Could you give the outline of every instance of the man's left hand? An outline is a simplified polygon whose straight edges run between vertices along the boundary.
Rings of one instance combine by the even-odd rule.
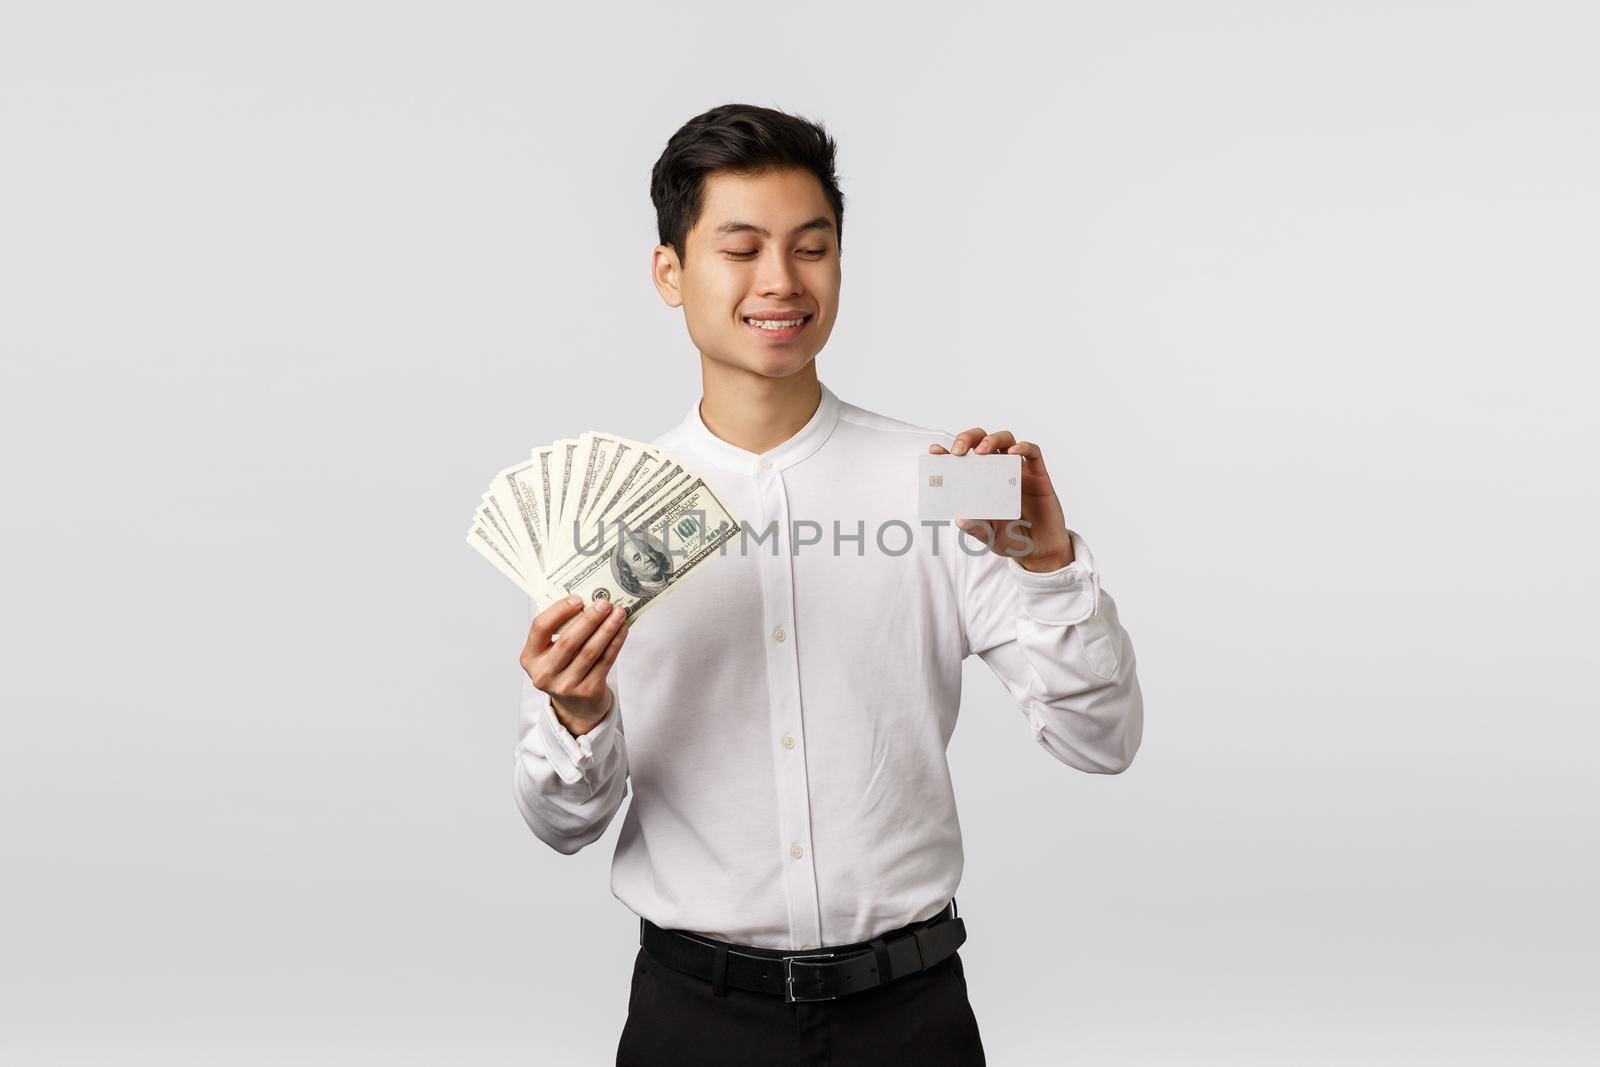
[[[1007,533],[1007,523],[1013,520],[964,518],[956,521],[967,535],[988,544],[989,550],[1001,555],[1015,556],[1022,567],[1035,572],[1053,571],[1072,563],[1074,555],[1061,504],[1052,484],[1039,447],[1032,442],[1016,440],[1012,433],[1004,430],[991,433],[976,427],[956,435],[949,450],[936,443],[929,447],[930,454],[1013,454],[1022,456],[1021,507],[1022,530],[1033,542],[1033,548],[1025,554],[1026,542]]]

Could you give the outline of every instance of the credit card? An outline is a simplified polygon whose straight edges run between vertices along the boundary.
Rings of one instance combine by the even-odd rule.
[[[1006,520],[1021,518],[1020,483],[1022,460],[1020,455],[994,454],[981,455],[970,452],[962,456],[926,454],[919,457],[919,519],[953,519],[961,518]]]

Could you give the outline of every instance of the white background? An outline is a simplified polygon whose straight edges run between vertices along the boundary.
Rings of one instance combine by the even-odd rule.
[[[1124,776],[1090,777],[1053,762],[976,658],[951,753],[966,840],[967,975],[993,1064],[1550,1064],[1593,1062],[1598,1023],[1595,551],[1598,22],[1584,4],[1237,4],[598,6],[579,12],[523,4],[22,4],[0,6],[0,319],[5,557],[0,764],[0,1058],[15,1064],[597,1064],[609,1062],[624,1018],[637,923],[608,891],[615,833],[570,859],[545,848],[523,825],[509,792],[527,601],[462,542],[487,478],[535,445],[591,428],[650,438],[699,397],[697,355],[649,283],[649,169],[677,125],[719,102],[765,103],[822,120],[839,142],[845,209],[842,314],[818,370],[842,399],[925,426],[1009,428],[1042,444],[1073,524],[1089,541],[1136,645],[1147,710],[1144,749]]]

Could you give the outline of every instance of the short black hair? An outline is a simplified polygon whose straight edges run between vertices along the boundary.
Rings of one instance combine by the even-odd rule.
[[[723,104],[691,119],[672,135],[652,170],[650,194],[657,213],[659,243],[674,248],[682,263],[686,257],[686,237],[701,215],[705,175],[719,169],[747,175],[794,167],[816,175],[835,214],[836,236],[841,252],[844,200],[835,171],[836,143],[820,123],[770,108],[743,104]]]

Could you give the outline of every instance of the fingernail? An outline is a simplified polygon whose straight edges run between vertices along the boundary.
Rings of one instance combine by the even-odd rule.
[[[574,596],[570,596],[568,599],[568,603],[572,606],[577,606],[581,605],[581,598]]]
[[[604,615],[609,611],[611,605],[608,600],[601,599],[597,599],[591,603],[591,607],[597,614]]]

